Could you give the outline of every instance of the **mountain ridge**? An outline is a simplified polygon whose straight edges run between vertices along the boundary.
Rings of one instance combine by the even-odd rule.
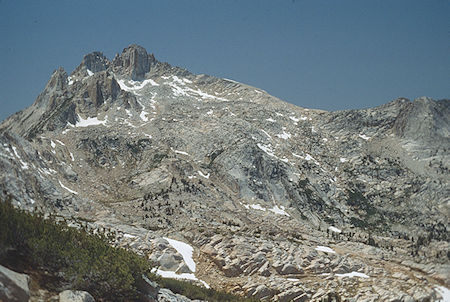
[[[164,239],[168,231],[179,240],[189,242],[195,247],[199,278],[215,287],[254,297],[287,301],[290,296],[314,300],[336,293],[351,300],[358,296],[350,291],[356,285],[364,299],[418,299],[436,299],[436,292],[428,284],[449,285],[449,182],[446,176],[450,165],[448,120],[449,100],[434,101],[426,97],[411,101],[401,98],[375,108],[330,112],[299,107],[280,100],[255,87],[206,75],[195,75],[183,69],[159,62],[140,46],[131,45],[110,61],[99,52],[88,54],[70,76],[61,69],[55,71],[46,87],[32,106],[8,118],[0,124],[1,139],[0,166],[5,173],[0,180],[2,195],[11,194],[15,203],[28,210],[38,207],[69,217],[83,217],[93,221],[93,227],[108,226],[135,237],[121,237],[116,240],[140,251],[145,250],[166,271],[189,272]],[[380,281],[354,281],[335,275],[357,271],[374,279],[387,278],[396,286],[390,286]],[[391,275],[397,273],[408,274],[408,268],[420,269],[423,280],[410,274],[412,284]],[[334,253],[317,251],[317,247],[333,243]],[[355,249],[368,257],[364,259],[351,251]],[[391,263],[403,263],[395,270]],[[325,290],[318,296],[320,283]],[[324,279],[321,274],[332,274]]]

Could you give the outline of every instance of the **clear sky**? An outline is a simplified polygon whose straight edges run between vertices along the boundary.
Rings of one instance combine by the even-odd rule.
[[[185,68],[195,73],[203,73],[232,79],[258,87],[284,100],[303,107],[333,110],[373,107],[400,97],[414,98],[426,95],[436,99],[450,98],[450,1],[446,0],[247,0],[222,0],[100,1],[86,1],[46,0],[36,1],[0,0],[0,120],[17,111],[29,106],[43,89],[53,70],[60,66],[70,73],[81,61],[84,54],[100,49],[109,59],[131,43],[140,44],[162,61]]]

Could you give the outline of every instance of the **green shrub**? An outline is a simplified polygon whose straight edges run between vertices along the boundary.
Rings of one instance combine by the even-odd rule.
[[[9,201],[0,202],[0,256],[4,256],[7,250],[14,250],[18,257],[27,261],[29,266],[37,270],[46,271],[58,276],[62,276],[63,281],[74,289],[87,290],[95,297],[100,297],[107,300],[127,300],[137,298],[136,286],[144,274],[156,278],[150,274],[151,264],[147,259],[123,248],[116,248],[109,245],[105,235],[95,235],[83,229],[68,227],[65,222],[58,222],[52,217],[45,219],[39,214],[33,214],[14,208]]]

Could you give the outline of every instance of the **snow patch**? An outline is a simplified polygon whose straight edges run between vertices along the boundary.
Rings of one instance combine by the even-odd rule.
[[[314,160],[315,162],[315,159],[310,155],[306,153],[305,161],[306,160],[307,161]]]
[[[89,77],[95,74],[90,70],[88,68],[87,71]]]
[[[106,121],[106,119],[103,121],[100,120],[96,117],[92,118],[88,117],[89,118],[83,119],[78,113],[78,117],[79,121],[78,120],[74,127],[85,127],[98,125],[102,125],[106,126],[107,119]]]
[[[339,229],[333,226],[330,226],[328,229],[333,232],[337,233],[341,233],[342,231]]]
[[[276,214],[280,215],[284,215],[290,217],[290,215],[285,211],[285,207],[283,206],[278,207],[278,205],[276,205],[271,209],[268,210],[271,211]]]
[[[353,272],[341,274],[335,274],[336,276],[341,277],[356,277],[365,278],[369,278],[369,276],[363,273],[358,272],[354,272],[353,270]]]
[[[51,142],[51,147],[54,148],[56,147],[56,145],[53,141],[52,139]]]
[[[276,136],[282,139],[286,140],[290,138],[291,138],[292,135],[289,133],[284,130],[286,129],[283,129],[283,133],[281,134],[277,134]]]
[[[348,161],[346,158],[341,157],[340,160],[341,163],[344,163]]]
[[[165,237],[163,237],[164,239],[168,241],[171,246],[180,254],[182,255],[184,261],[190,270],[190,271],[194,273],[196,269],[196,265],[193,259],[193,247],[183,242]]]
[[[145,111],[141,111],[140,116],[141,119],[145,122],[149,121],[148,120],[148,117],[146,115],[149,113]]]
[[[222,79],[233,83],[235,83],[240,84],[240,83],[234,80],[226,78],[224,78]]]
[[[328,247],[324,246],[317,246],[315,249],[315,250],[329,253],[337,253],[334,250]]]
[[[369,140],[371,137],[369,137],[363,134],[359,134],[359,137],[365,140]]]
[[[69,151],[70,156],[72,161],[74,161],[74,157],[72,153],[72,152]]]
[[[76,195],[79,193],[75,191],[70,189],[70,188],[67,187],[62,184],[61,181],[58,180],[61,187],[65,189],[71,193]]]
[[[438,300],[439,301],[446,302],[450,302],[450,290],[447,288],[443,286],[437,286],[436,288],[435,286],[435,290],[440,296],[441,294],[442,299]]]
[[[21,158],[17,151],[16,147],[15,146],[11,146],[15,155],[19,160],[22,169],[25,170],[29,169],[29,167],[28,163],[24,162]],[[8,149],[7,149],[8,151],[10,150]]]
[[[248,209],[252,208],[253,209],[262,211],[266,211],[266,208],[263,207],[259,204],[252,204],[250,205],[244,205],[244,207]]]
[[[206,175],[201,171],[199,169],[198,174],[204,178],[209,179],[210,175],[210,173],[206,174]]]
[[[159,84],[155,82],[155,81],[151,79],[148,79],[141,82],[131,80],[127,82],[133,86],[129,86],[125,84],[125,80],[119,80],[117,81],[119,85],[122,90],[135,93],[138,90],[140,90],[144,88],[147,84],[151,84],[153,86],[159,86]]]
[[[189,280],[197,281],[201,283],[205,286],[205,288],[209,289],[210,287],[206,282],[195,277],[195,275],[191,273],[187,273],[177,274],[175,272],[171,271],[166,271],[158,269],[153,269],[152,272],[164,278],[178,279]]]
[[[271,139],[271,137],[265,130],[261,129],[262,132]]]
[[[260,149],[270,156],[272,157],[276,157],[273,152],[273,151],[270,147],[270,145],[265,145],[258,143],[257,145],[259,149]]]
[[[271,118],[267,118],[266,121],[273,122],[273,123],[277,121]]]
[[[175,153],[184,155],[188,156],[190,155],[186,152],[177,150],[173,150]]]
[[[299,119],[301,118],[298,118],[294,116],[290,116],[289,118],[296,123],[301,120]]]

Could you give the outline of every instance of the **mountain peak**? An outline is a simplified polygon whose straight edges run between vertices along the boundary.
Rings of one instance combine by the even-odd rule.
[[[141,80],[145,78],[145,74],[150,71],[151,67],[156,61],[153,54],[148,54],[145,48],[136,44],[132,44],[123,50],[121,55],[114,58],[113,63],[114,68],[122,68],[124,73],[130,76],[132,80]]]

